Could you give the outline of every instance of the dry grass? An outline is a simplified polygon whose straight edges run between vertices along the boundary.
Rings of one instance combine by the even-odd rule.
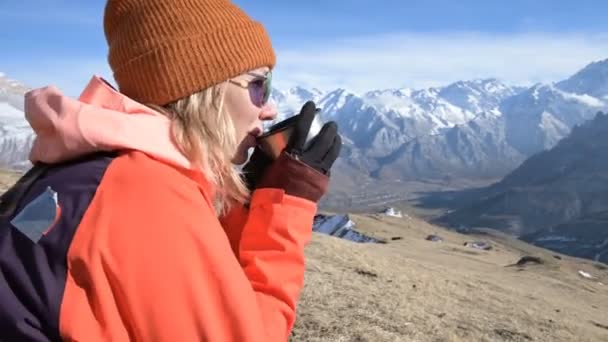
[[[0,169],[0,194],[1,194],[5,191],[15,182],[16,182],[20,175],[19,173],[12,171],[8,170]]]
[[[298,317],[291,341],[587,341],[608,341],[608,313],[608,271],[599,268],[591,262],[562,256],[562,260],[555,259],[552,253],[501,235],[490,237],[495,248],[491,251],[479,251],[462,245],[472,238],[444,230],[413,218],[396,219],[373,216],[351,216],[360,230],[382,238],[403,237],[386,245],[357,244],[316,233],[307,250],[307,268],[305,288],[298,306]],[[505,266],[516,263],[522,255],[538,255],[547,263],[522,268]],[[447,240],[442,243],[424,241],[425,236],[436,232]],[[583,270],[595,276],[596,280],[588,280],[578,276],[578,270]]]

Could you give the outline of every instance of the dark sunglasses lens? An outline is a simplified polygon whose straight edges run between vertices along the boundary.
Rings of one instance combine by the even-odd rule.
[[[269,72],[265,78],[261,78],[253,80],[249,84],[249,91],[252,102],[255,106],[261,107],[265,105],[268,101],[270,97],[272,88],[271,85],[271,75]]]
[[[264,101],[265,93],[265,84],[264,80],[260,79],[251,82],[249,87],[250,93],[251,98],[254,105],[262,107],[265,103]]]

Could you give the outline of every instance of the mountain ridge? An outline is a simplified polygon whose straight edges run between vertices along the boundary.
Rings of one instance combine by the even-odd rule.
[[[307,100],[314,100],[322,110],[322,119],[337,121],[349,152],[341,164],[345,177],[366,177],[380,181],[388,177],[401,180],[488,179],[500,178],[513,170],[534,153],[550,148],[567,135],[573,126],[592,118],[597,111],[608,108],[608,101],[584,93],[592,85],[602,88],[606,78],[592,76],[608,70],[608,60],[592,63],[567,79],[553,84],[539,84],[528,87],[512,86],[493,78],[454,82],[443,87],[420,89],[401,88],[374,90],[359,94],[343,89],[328,91],[298,87],[282,91],[276,89],[271,97],[278,107],[279,114],[278,121],[296,113]],[[26,149],[19,150],[16,146],[27,146],[27,141],[13,139],[8,144],[5,137],[0,136],[1,152],[10,151],[10,155],[23,154]],[[0,102],[19,110],[14,95],[10,102],[2,99],[0,89]],[[16,162],[12,156],[10,161],[0,161],[0,167]],[[7,126],[6,119],[0,125]],[[603,95],[603,91],[592,94]]]
[[[487,227],[500,230],[519,236],[526,241],[538,244],[548,248],[555,248],[564,253],[582,257],[594,257],[599,255],[598,261],[608,262],[608,244],[603,244],[608,238],[608,202],[608,157],[604,154],[608,147],[608,115],[599,112],[593,120],[575,126],[569,135],[558,143],[552,149],[538,153],[523,162],[521,166],[493,185],[476,191],[473,196],[461,197],[461,207],[441,217],[435,221],[457,228]],[[595,222],[592,227],[588,222]],[[560,241],[556,246],[555,240]]]

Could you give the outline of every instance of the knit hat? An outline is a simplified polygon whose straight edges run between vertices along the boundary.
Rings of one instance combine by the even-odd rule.
[[[109,63],[113,71],[115,80],[121,93],[141,103],[163,105],[187,96],[253,69],[265,66],[273,68],[277,60],[269,37],[263,26],[249,17],[243,11],[228,0],[107,0],[104,16],[104,29],[109,48]]]

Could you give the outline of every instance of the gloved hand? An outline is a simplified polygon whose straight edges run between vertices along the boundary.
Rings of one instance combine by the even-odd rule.
[[[285,149],[286,152],[322,173],[327,175],[339,155],[342,144],[341,138],[338,132],[338,127],[336,123],[332,121],[325,123],[321,130],[313,140],[305,147],[305,143],[312,123],[316,114],[316,107],[313,101],[308,101],[303,107],[299,115],[300,117],[295,124],[292,134]]]
[[[244,169],[254,170],[249,177],[255,181],[251,190],[262,188],[276,188],[284,190],[287,194],[307,199],[316,202],[325,194],[328,185],[330,169],[337,158],[341,149],[341,138],[338,134],[337,124],[333,122],[326,123],[318,134],[309,144],[305,144],[307,136],[316,113],[316,105],[310,100],[303,106],[286,147],[277,159],[268,163],[268,159],[263,158],[263,151],[259,151],[255,159],[252,154],[252,166],[245,165]]]

